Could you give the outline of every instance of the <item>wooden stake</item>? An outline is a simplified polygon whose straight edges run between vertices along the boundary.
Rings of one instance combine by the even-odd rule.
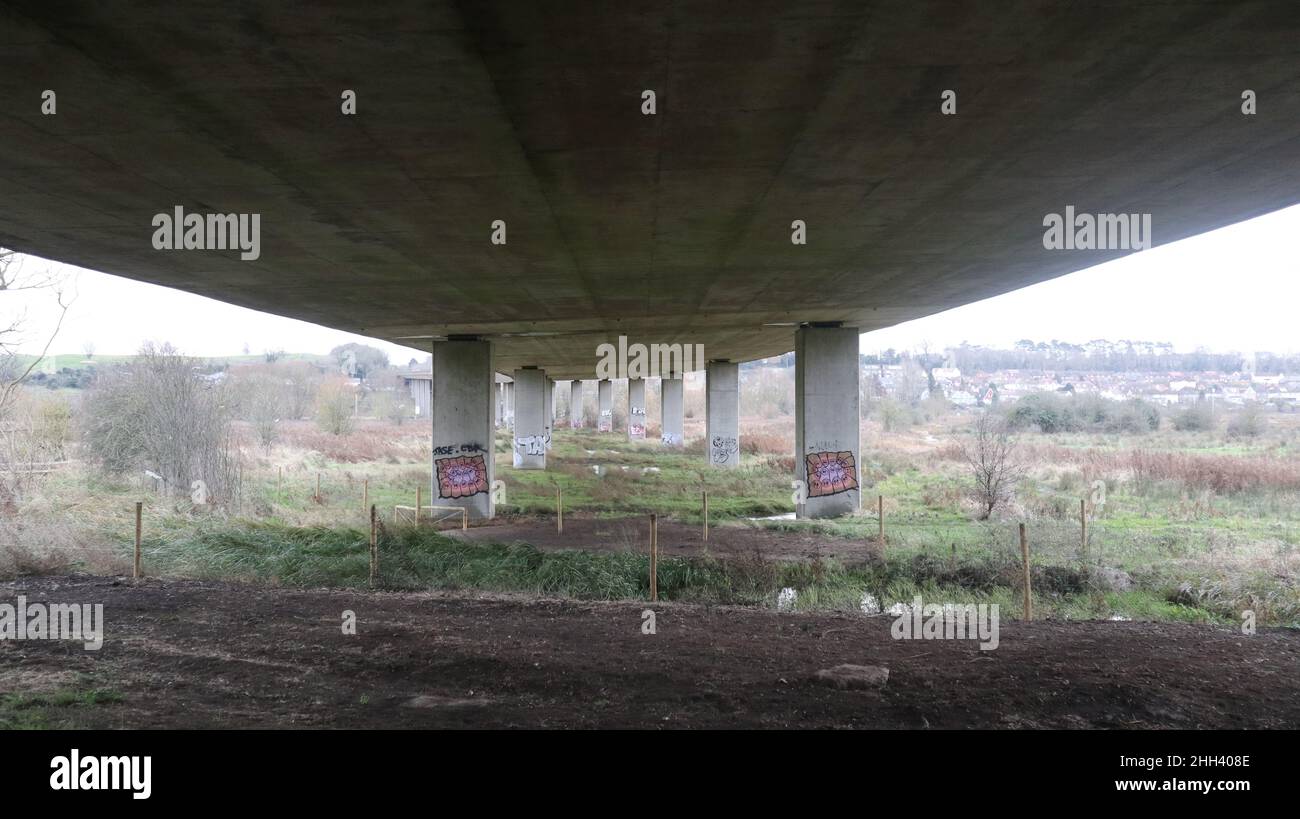
[[[421,515],[422,495],[422,485],[417,485],[415,512],[415,522],[418,527]]]
[[[657,515],[651,513],[650,520],[650,596],[651,602],[657,602],[657,562],[658,558],[657,541]]]
[[[709,512],[708,495],[707,490],[702,492],[702,511],[703,521],[702,538],[707,543],[709,534]]]
[[[276,494],[277,502],[281,502],[282,498],[281,490],[283,467],[282,467],[278,467],[277,482],[277,489]]]
[[[370,520],[371,524],[370,539],[370,561],[369,584],[371,588],[374,588],[376,582],[378,565],[377,535],[377,518],[376,507],[372,505],[370,508]]]
[[[556,491],[557,525],[557,533],[563,533],[563,516],[562,493],[561,488],[557,486]]]
[[[878,542],[882,545],[882,550],[885,543],[885,532],[883,508],[883,495],[878,495]]]
[[[316,481],[315,502],[319,504],[321,503],[321,477],[318,471]]]
[[[135,539],[134,552],[133,575],[133,579],[140,579],[142,571],[142,502],[137,501],[135,505]]]
[[[1080,503],[1081,539],[1081,543],[1080,554],[1082,559],[1086,559],[1088,548],[1088,528],[1086,508],[1086,500],[1081,498]]]
[[[467,508],[462,507],[461,511],[462,519],[462,531],[467,531],[468,527],[468,513]]]
[[[1022,555],[1024,590],[1024,619],[1029,622],[1032,618],[1032,597],[1029,554],[1029,547],[1026,529],[1026,524],[1022,522],[1019,526],[1020,543]]]
[[[369,507],[368,488],[368,477],[363,482],[363,511]]]

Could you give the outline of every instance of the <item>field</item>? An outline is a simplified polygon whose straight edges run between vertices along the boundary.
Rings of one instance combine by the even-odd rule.
[[[1300,722],[1299,643],[1286,631],[1266,628],[1248,640],[1232,629],[1149,623],[1005,622],[998,650],[983,652],[971,641],[897,641],[890,637],[890,618],[658,603],[656,634],[642,634],[643,603],[580,601],[460,593],[274,589],[221,582],[146,580],[137,585],[81,575],[25,579],[23,589],[32,600],[78,599],[103,603],[110,635],[100,652],[69,651],[65,643],[33,641],[0,643],[0,689],[15,692],[0,698],[0,727],[59,728],[228,727],[579,728],[785,727],[944,728],[1279,728]],[[876,690],[839,690],[816,682],[816,671],[844,663],[887,666],[889,683]],[[344,610],[357,616],[357,634],[345,635],[339,627]],[[13,592],[0,585],[0,601]]]
[[[458,516],[409,526],[409,512],[394,522],[394,506],[414,506],[417,487],[427,487],[428,441],[422,424],[363,422],[347,436],[324,433],[308,422],[289,423],[275,447],[245,446],[239,501],[229,513],[151,494],[133,480],[115,480],[77,463],[48,477],[39,501],[9,520],[4,557],[9,574],[77,570],[111,574],[129,571],[135,500],[144,500],[144,563],[147,575],[240,580],[286,586],[362,586],[368,573],[366,497],[381,513],[381,584],[391,588],[538,592],[587,599],[636,599],[647,594],[649,514],[660,517],[661,593],[673,600],[774,606],[785,588],[788,609],[850,611],[909,602],[915,595],[1020,608],[1019,522],[1027,524],[1036,610],[1042,617],[1237,624],[1248,609],[1260,625],[1296,626],[1300,616],[1296,579],[1297,429],[1291,416],[1275,416],[1267,436],[1248,444],[1170,430],[1139,436],[1023,435],[1019,442],[1031,465],[1010,506],[988,521],[978,521],[968,497],[966,468],[958,452],[964,418],[951,416],[904,432],[884,433],[871,421],[864,424],[865,509],[856,518],[810,522],[779,518],[792,512],[788,423],[755,419],[745,422],[745,468],[724,472],[705,468],[695,419],[694,444],[675,454],[613,434],[558,429],[547,471],[512,470],[504,430],[497,437],[497,474],[507,488],[499,519],[461,535]],[[1105,502],[1090,509],[1087,542],[1082,541],[1079,501],[1098,480],[1106,485]],[[554,519],[557,488],[562,494],[568,529],[559,535]],[[703,542],[701,494],[709,493],[711,540]],[[885,543],[878,540],[877,497],[884,498]]]
[[[430,511],[418,527],[394,508],[428,502],[429,437],[423,423],[362,419],[347,434],[331,434],[309,421],[284,422],[272,446],[259,445],[248,423],[236,425],[241,454],[236,497],[224,508],[156,494],[144,478],[110,475],[75,457],[39,477],[21,509],[0,522],[0,598],[105,603],[106,640],[99,653],[41,641],[0,641],[0,725],[11,727],[244,726],[474,726],[1278,727],[1296,724],[1297,566],[1300,430],[1294,416],[1270,414],[1264,431],[1245,440],[1217,430],[1136,434],[1020,433],[1016,445],[1026,470],[1012,498],[987,520],[980,520],[963,451],[972,417],[945,413],[886,432],[874,418],[863,423],[864,510],[856,517],[827,521],[794,521],[789,417],[746,417],[742,423],[743,469],[723,472],[705,466],[700,418],[687,419],[687,448],[674,453],[618,435],[557,429],[547,471],[512,470],[506,431],[496,437],[497,476],[506,484],[498,518],[461,531],[459,516]],[[893,640],[890,625],[919,595],[927,603],[996,604],[1001,612],[1001,645],[984,653],[974,641]],[[882,690],[842,691],[817,683],[816,671],[843,663],[886,666],[891,680]],[[1033,623],[1025,623],[1019,531],[1024,523],[1031,555]],[[370,589],[368,501],[380,514],[378,588]],[[649,604],[649,515],[659,525],[658,603]],[[131,581],[135,502],[143,502],[143,580]],[[344,610],[357,613],[357,635],[339,631]],[[640,632],[647,607],[658,613],[657,634]],[[557,489],[564,499],[565,530],[556,526]],[[1079,514],[1082,498],[1089,498],[1086,543]],[[709,538],[704,539],[703,492],[709,495]]]

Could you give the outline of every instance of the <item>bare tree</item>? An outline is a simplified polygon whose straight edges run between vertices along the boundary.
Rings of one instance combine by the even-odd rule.
[[[355,403],[355,392],[344,379],[336,378],[322,383],[317,394],[317,422],[321,429],[335,435],[342,435],[350,433],[354,426],[355,419],[353,414]]]
[[[259,442],[268,453],[279,436],[279,425],[284,414],[288,388],[283,379],[277,378],[271,367],[260,372],[239,378],[239,385],[241,394],[240,403],[246,419],[251,422]]]
[[[1025,469],[1018,456],[1016,441],[1011,434],[1005,421],[984,411],[976,419],[971,437],[959,445],[974,480],[973,497],[980,507],[980,520],[988,520],[997,508],[1010,500],[1015,486],[1023,477]]]
[[[203,376],[196,360],[181,356],[172,346],[145,344],[135,362],[102,373],[83,401],[83,438],[89,455],[108,472],[123,473],[146,469],[161,476],[164,490],[175,496],[190,495],[197,481],[202,481],[208,503],[226,504],[234,500],[238,481],[238,449],[232,438],[231,405],[222,382]]]
[[[34,274],[23,273],[21,258],[15,252],[0,248],[0,293],[14,293],[22,291],[47,290],[52,294],[58,309],[58,316],[53,330],[44,341],[39,355],[32,356],[29,362],[19,355],[18,348],[27,340],[22,330],[26,319],[25,312],[17,312],[9,319],[0,320],[0,422],[5,418],[20,388],[48,352],[62,325],[63,320],[72,301],[65,295],[63,279],[46,271]]]
[[[45,407],[21,400],[21,387],[47,354],[60,329],[71,300],[65,296],[62,279],[48,272],[29,274],[22,271],[22,259],[14,252],[0,248],[0,292],[10,297],[0,320],[0,512],[16,511],[33,484],[38,481],[45,470],[42,461],[63,459],[62,442],[52,456],[41,431],[47,424]],[[40,354],[22,356],[17,350],[32,340],[24,330],[26,319],[25,311],[12,309],[12,296],[20,291],[49,291],[58,310],[54,329],[41,341]]]

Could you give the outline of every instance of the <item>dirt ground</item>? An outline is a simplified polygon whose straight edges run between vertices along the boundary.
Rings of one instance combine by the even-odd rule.
[[[77,727],[489,727],[671,728],[700,727],[1042,728],[1295,728],[1300,721],[1300,634],[1267,629],[1250,638],[1225,628],[1122,622],[1002,622],[1000,648],[982,652],[974,641],[894,641],[888,617],[810,615],[657,603],[656,634],[642,634],[642,604],[578,602],[445,594],[290,590],[212,582],[61,576],[24,579],[0,585],[0,602],[103,603],[107,638],[98,653],[68,642],[0,640],[0,693],[37,693],[88,681],[121,694],[121,701],[64,708]],[[881,665],[890,670],[883,690],[840,690],[816,682],[816,671],[843,663]],[[344,609],[357,614],[357,635],[341,633]]]
[[[835,558],[847,563],[867,560],[876,548],[869,543],[811,532],[783,531],[733,525],[711,526],[707,543],[703,540],[702,526],[661,519],[658,523],[659,552],[663,556],[697,556],[707,554],[719,557],[752,557],[760,554],[764,560],[803,560]],[[574,549],[588,551],[629,551],[649,554],[649,517],[599,518],[583,515],[565,516],[563,533],[557,532],[555,518],[503,517],[477,523],[465,532],[452,525],[444,525],[446,535],[476,542],[522,542],[547,550]]]

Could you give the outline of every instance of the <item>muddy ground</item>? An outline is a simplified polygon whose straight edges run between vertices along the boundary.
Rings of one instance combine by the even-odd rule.
[[[888,617],[813,615],[677,604],[655,605],[657,634],[642,634],[642,602],[598,603],[446,594],[288,590],[226,583],[59,576],[0,583],[0,603],[13,603],[20,592],[31,602],[103,603],[106,641],[98,653],[69,642],[0,640],[0,691],[13,697],[91,685],[118,693],[117,701],[55,708],[52,724],[85,727],[459,727],[634,728],[736,727],[1007,728],[1293,728],[1300,725],[1300,633],[1267,629],[1250,638],[1227,628],[1129,622],[1002,622],[1000,648],[981,652],[974,641],[894,641]],[[817,670],[844,663],[886,666],[891,676],[881,690],[837,690],[814,681]],[[357,613],[357,635],[342,634],[343,610]]]
[[[676,557],[710,555],[717,557],[760,557],[765,560],[805,560],[834,558],[846,563],[863,562],[878,550],[873,542],[830,536],[812,531],[785,531],[732,524],[711,526],[706,543],[701,524],[687,524],[660,518],[658,525],[659,555]],[[555,518],[515,516],[483,521],[462,532],[455,523],[441,526],[449,536],[476,542],[526,543],[545,550],[573,549],[597,552],[605,551],[649,553],[650,517],[599,518],[587,515],[566,515],[563,532],[558,532]]]

